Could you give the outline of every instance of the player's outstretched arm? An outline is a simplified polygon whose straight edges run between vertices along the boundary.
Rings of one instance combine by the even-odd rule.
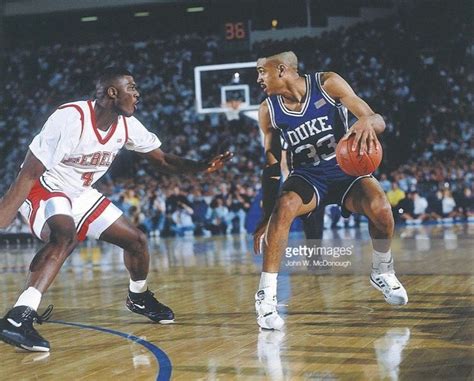
[[[365,152],[371,153],[373,149],[376,149],[376,143],[377,135],[382,134],[385,129],[385,123],[381,115],[375,113],[366,102],[357,95],[346,81],[342,77],[337,74],[332,72],[324,73],[322,80],[324,90],[333,98],[341,102],[358,120],[351,127],[343,139],[348,139],[351,135],[355,134],[354,143],[352,149],[354,152],[360,144],[359,151],[361,155]]]
[[[152,163],[158,171],[170,174],[177,174],[205,172],[210,173],[214,172],[222,168],[233,156],[232,152],[227,151],[224,153],[216,156],[210,160],[197,161],[183,158],[173,154],[167,153],[158,148],[142,155]]]
[[[281,172],[280,164],[281,152],[281,146],[279,136],[277,136],[271,126],[270,117],[267,102],[264,102],[260,105],[258,114],[259,122],[259,126],[263,134],[264,140],[264,145],[266,160],[265,166],[262,172],[262,200],[263,216],[254,233],[254,250],[257,255],[261,252],[261,239],[264,234],[270,217],[275,205],[277,198],[280,184]]]
[[[22,167],[17,177],[4,196],[0,200],[0,228],[7,228],[15,217],[17,212],[21,205],[26,199],[35,182],[46,170],[42,162],[35,157],[29,150]]]

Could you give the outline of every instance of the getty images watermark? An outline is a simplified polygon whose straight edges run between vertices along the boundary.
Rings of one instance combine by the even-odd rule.
[[[316,245],[312,246],[302,245],[298,245],[300,246],[288,247],[285,250],[286,266],[291,267],[320,267],[324,268],[335,267],[341,267],[346,268],[351,266],[350,256],[353,254],[354,249],[354,245],[346,246],[324,246]]]

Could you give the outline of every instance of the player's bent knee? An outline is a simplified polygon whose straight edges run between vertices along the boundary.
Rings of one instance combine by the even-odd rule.
[[[56,215],[48,219],[47,222],[49,233],[49,244],[63,248],[65,250],[70,249],[72,250],[76,246],[78,242],[76,229],[74,221],[70,217],[61,215]]]
[[[147,242],[147,237],[145,233],[137,229],[138,231],[137,236],[138,234],[137,241],[138,239],[138,244],[140,248],[140,252],[141,250],[143,252],[147,250],[148,240]]]
[[[141,254],[146,252],[147,250],[147,246],[148,244],[146,234],[141,231],[142,230],[136,229],[135,228],[134,235],[134,236],[132,240],[130,240],[125,250],[135,254]]]
[[[60,231],[51,231],[49,240],[49,244],[59,249],[59,254],[61,255],[68,256],[74,249],[78,243],[77,235],[75,230],[64,230]]]
[[[302,202],[298,195],[285,194],[280,197],[277,202],[275,208],[274,213],[276,217],[279,222],[290,222],[297,216],[297,212],[301,206]]]
[[[387,208],[391,209],[390,205],[388,201],[385,197],[376,196],[370,200],[369,207],[371,212],[376,215],[380,212],[384,212]]]
[[[394,227],[394,221],[391,207],[389,203],[384,200],[383,202],[379,203],[375,209],[372,209],[374,217],[374,221],[373,221],[376,226],[378,230],[382,231],[388,234],[392,234]]]

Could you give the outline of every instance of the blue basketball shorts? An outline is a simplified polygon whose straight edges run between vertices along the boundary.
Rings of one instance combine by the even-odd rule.
[[[356,182],[363,178],[370,177],[374,177],[370,174],[362,176],[351,176],[346,174],[337,166],[326,166],[325,168],[313,167],[301,167],[293,169],[290,173],[287,180],[293,177],[301,178],[312,186],[317,199],[317,208],[332,204],[336,204],[341,206],[341,215],[346,218],[351,214],[344,206],[345,199],[349,192]]]

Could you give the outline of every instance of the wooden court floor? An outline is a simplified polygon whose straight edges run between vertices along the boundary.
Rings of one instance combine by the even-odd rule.
[[[371,260],[370,245],[366,229],[326,231],[322,246],[350,248],[351,254],[339,257],[319,256],[320,262],[305,262],[307,257],[285,255],[279,282],[279,303],[287,324],[284,332],[259,331],[255,319],[253,302],[260,271],[261,258],[252,254],[252,241],[246,236],[203,238],[162,239],[151,243],[153,256],[150,283],[159,300],[171,306],[177,315],[174,325],[157,325],[127,311],[124,305],[128,281],[120,250],[107,244],[86,243],[72,254],[40,306],[40,312],[50,304],[55,304],[51,321],[36,327],[51,342],[50,354],[25,352],[0,343],[0,380],[325,380],[474,380],[473,323],[474,225],[407,228],[398,231],[392,249],[398,276],[407,289],[410,300],[408,305],[397,309],[388,305],[368,281]],[[38,245],[0,247],[0,310],[3,315],[15,301],[24,283],[26,270]],[[296,234],[288,245],[299,248],[303,241]]]

